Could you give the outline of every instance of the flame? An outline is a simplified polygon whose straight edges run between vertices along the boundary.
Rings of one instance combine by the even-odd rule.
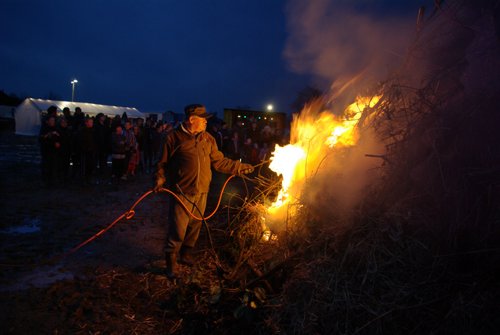
[[[304,149],[299,146],[295,146],[290,144],[283,147],[276,145],[275,151],[272,154],[270,166],[270,169],[276,172],[279,171],[279,174],[282,175],[282,187],[278,194],[277,199],[271,206],[271,210],[274,208],[280,207],[287,201],[288,191],[289,187],[296,178],[301,176],[295,175],[300,171],[293,168],[299,164],[306,156]]]
[[[356,144],[359,138],[356,127],[366,107],[374,107],[380,99],[381,95],[370,97],[357,97],[355,102],[348,106],[340,117],[324,109],[322,100],[318,100],[305,107],[299,115],[294,117],[291,127],[291,143],[283,147],[277,145],[271,156],[271,162],[269,168],[273,171],[282,176],[282,184],[276,200],[267,209],[268,217],[274,217],[280,220],[284,219],[287,208],[291,201],[299,198],[303,185],[309,174],[314,173],[322,160],[332,148],[350,147]]]

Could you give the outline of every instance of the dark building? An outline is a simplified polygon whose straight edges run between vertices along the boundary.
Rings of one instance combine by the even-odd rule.
[[[275,112],[269,111],[269,112],[249,110],[244,109],[228,108],[224,108],[224,120],[231,129],[239,119],[245,127],[249,126],[251,122],[257,122],[260,127],[267,125],[269,125],[274,128],[284,130],[282,129],[288,128],[286,114],[281,112]]]
[[[178,122],[182,122],[184,119],[184,113],[176,113],[172,111],[168,111],[163,113],[162,114],[162,118],[163,122],[172,123],[170,124],[175,124]]]

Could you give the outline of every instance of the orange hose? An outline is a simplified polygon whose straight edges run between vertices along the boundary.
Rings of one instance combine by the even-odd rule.
[[[207,220],[211,218],[217,211],[220,205],[224,191],[228,183],[235,175],[231,175],[225,182],[223,186],[219,195],[219,198],[216,206],[212,213],[211,213],[207,216],[201,217],[201,218],[192,213],[182,200],[177,194],[170,190],[162,187],[161,191],[164,191],[169,193],[174,196],[174,197],[182,206],[187,212],[190,216],[196,220]],[[136,206],[134,204],[134,206],[132,208]]]
[[[125,217],[127,212],[119,216],[118,218],[105,228],[100,231],[96,234],[91,237],[78,245],[70,250],[65,256],[69,256],[68,255],[73,253],[82,247],[94,240],[101,235],[110,229],[124,217]]]
[[[124,217],[128,220],[132,218],[135,214],[134,208],[143,200],[152,193],[154,193],[154,190],[149,190],[142,195],[131,207],[130,209],[122,214],[109,225],[88,239],[84,241],[69,251],[63,256],[65,257],[75,252],[81,248],[94,240],[103,234],[110,229]],[[217,211],[220,205],[224,191],[229,181],[237,175],[231,175],[225,182],[221,190],[217,204],[215,208],[211,214],[205,217],[199,217],[192,213],[188,208],[183,201],[177,194],[167,188],[163,188],[159,191],[170,193],[182,206],[191,217],[197,220],[207,220],[211,218]]]

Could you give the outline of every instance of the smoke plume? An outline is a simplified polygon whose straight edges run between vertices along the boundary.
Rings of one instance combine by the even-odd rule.
[[[327,102],[326,109],[335,114],[342,114],[345,107],[353,102],[356,96],[363,95],[376,82],[386,78],[404,61],[406,50],[414,38],[415,22],[418,6],[412,16],[396,16],[380,10],[375,14],[367,7],[374,2],[365,2],[365,7],[354,8],[352,1],[335,1],[321,0],[308,2],[292,0],[287,7],[289,37],[286,44],[284,54],[292,71],[313,76],[320,87],[326,87],[323,100]],[[383,160],[375,158],[367,158],[366,154],[383,154],[384,147],[369,130],[364,130],[356,146],[345,150],[336,150],[326,153],[314,178],[309,178],[304,186],[302,202],[314,213],[323,219],[347,215],[363,196]]]
[[[366,0],[362,7],[363,1],[357,1],[359,8],[355,8],[352,1],[335,1],[329,0],[307,1],[292,0],[288,5],[287,12],[289,36],[284,51],[284,55],[291,70],[303,74],[312,75],[320,87],[331,86],[331,94],[338,96],[350,89],[351,95],[358,91],[375,80],[383,78],[394,69],[394,65],[402,62],[407,48],[414,36],[416,11],[404,17],[391,15],[388,11],[380,8],[374,13],[369,7],[374,3]]]

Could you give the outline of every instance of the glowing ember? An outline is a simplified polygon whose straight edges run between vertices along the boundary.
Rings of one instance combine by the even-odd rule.
[[[358,97],[355,102],[346,108],[342,116],[336,116],[323,108],[321,99],[305,107],[299,115],[294,117],[291,127],[291,143],[283,147],[277,146],[271,157],[270,169],[283,177],[282,187],[275,202],[267,210],[269,219],[282,221],[286,216],[286,209],[293,199],[299,199],[303,184],[308,175],[314,173],[330,148],[337,147],[346,147],[356,145],[358,138],[358,134],[356,130],[356,126],[367,106],[372,107],[380,100],[381,96],[372,97]]]

